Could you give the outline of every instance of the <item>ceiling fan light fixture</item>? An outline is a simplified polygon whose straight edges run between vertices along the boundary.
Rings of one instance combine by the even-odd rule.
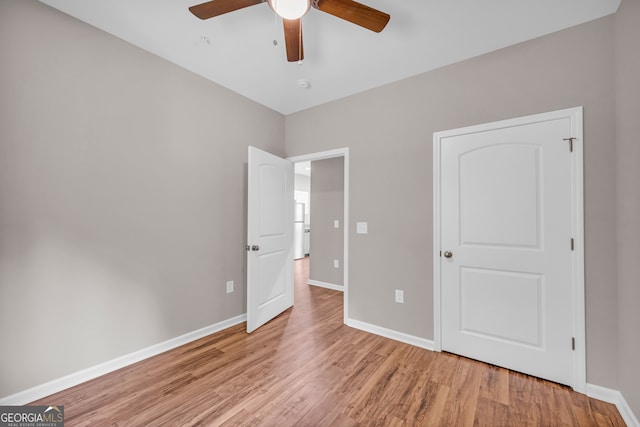
[[[301,18],[310,8],[310,0],[268,0],[270,7],[280,16],[284,19],[293,20]]]

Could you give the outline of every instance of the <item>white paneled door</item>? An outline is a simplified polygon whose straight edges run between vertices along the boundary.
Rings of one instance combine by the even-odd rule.
[[[576,302],[574,286],[578,286],[574,269],[576,234],[574,186],[574,153],[570,150],[578,143],[577,136],[577,120],[564,110],[564,114],[541,115],[436,134],[439,147],[439,215],[440,229],[438,254],[441,307],[441,349],[571,386],[575,383],[575,362],[574,357]]]
[[[249,146],[248,153],[248,181],[247,280],[247,332],[252,332],[293,305],[293,224],[294,202],[294,171],[293,162]]]

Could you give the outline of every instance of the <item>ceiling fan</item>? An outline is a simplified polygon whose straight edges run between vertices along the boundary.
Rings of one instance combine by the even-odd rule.
[[[204,20],[240,9],[266,2],[277,14],[283,18],[287,60],[291,62],[301,61],[304,57],[302,38],[301,17],[308,12],[311,7],[327,13],[375,32],[382,31],[390,19],[390,15],[352,0],[212,0],[207,2],[190,7],[189,10],[197,17]]]

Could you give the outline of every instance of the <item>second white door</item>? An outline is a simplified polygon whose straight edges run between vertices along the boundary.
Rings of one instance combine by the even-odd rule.
[[[568,385],[574,383],[574,307],[572,179],[572,155],[569,142],[563,139],[574,136],[575,124],[571,117],[550,115],[547,120],[540,116],[524,118],[519,122],[501,123],[440,133],[440,239],[441,345],[444,350]]]

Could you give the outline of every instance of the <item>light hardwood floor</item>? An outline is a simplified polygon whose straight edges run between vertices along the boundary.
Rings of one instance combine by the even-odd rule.
[[[245,426],[625,426],[615,406],[579,394],[566,387],[447,353],[435,353],[343,326],[342,293],[306,285],[309,260],[296,261],[295,306],[252,334],[246,334],[241,324],[33,403],[65,405],[66,426],[187,426],[204,425]]]

